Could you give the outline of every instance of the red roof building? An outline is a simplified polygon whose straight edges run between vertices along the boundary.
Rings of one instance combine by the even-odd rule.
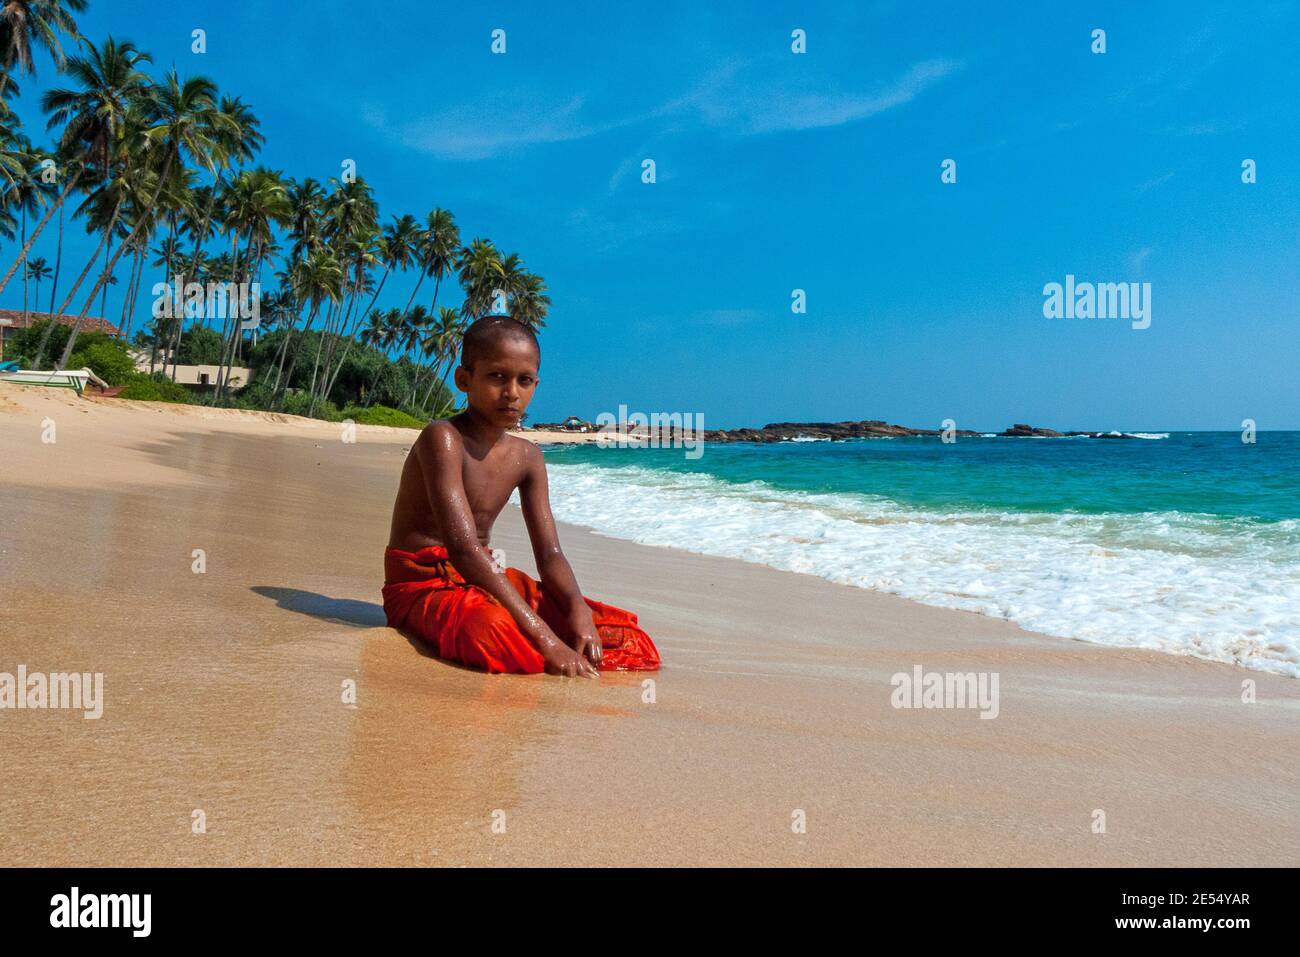
[[[25,329],[39,322],[53,318],[61,324],[70,327],[76,323],[76,316],[66,315],[56,315],[45,312],[30,311],[25,314],[22,310],[0,309],[0,360],[4,357],[5,346],[20,330]],[[117,335],[118,328],[100,317],[88,316],[82,322],[80,332],[100,332],[110,335]]]

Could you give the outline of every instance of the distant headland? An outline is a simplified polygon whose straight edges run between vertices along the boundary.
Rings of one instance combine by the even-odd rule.
[[[877,420],[833,422],[791,422],[771,423],[759,428],[741,428],[725,430],[703,430],[703,441],[720,443],[739,442],[769,443],[793,441],[838,441],[866,438],[885,438],[951,435],[957,437],[1056,438],[1082,437],[1104,439],[1133,439],[1135,435],[1114,431],[1061,431],[1018,423],[997,434],[965,429],[938,430],[913,428]],[[562,423],[539,423],[529,427],[539,431],[556,431],[582,433],[594,433],[601,430],[596,425],[573,416]],[[653,424],[628,430],[629,434],[652,437],[658,433],[665,441],[680,433],[690,436],[690,430],[684,430],[679,426]]]

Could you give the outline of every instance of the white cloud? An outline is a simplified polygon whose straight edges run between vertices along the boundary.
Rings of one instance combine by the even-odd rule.
[[[690,92],[649,111],[600,122],[590,117],[583,95],[553,100],[535,92],[503,91],[434,115],[394,120],[383,109],[363,110],[363,118],[373,127],[391,135],[412,148],[445,160],[480,160],[531,145],[579,140],[638,123],[657,121],[658,133],[680,133],[695,128],[717,129],[742,136],[831,127],[859,121],[907,103],[960,68],[960,63],[939,58],[916,62],[900,76],[883,86],[857,92],[818,87],[818,81],[805,74],[776,71],[770,62],[725,62]],[[626,160],[610,179],[610,190],[629,172]]]
[[[665,112],[694,111],[706,126],[731,129],[742,134],[759,134],[837,126],[862,120],[911,101],[933,85],[960,69],[959,62],[943,59],[931,59],[915,63],[900,76],[886,85],[868,90],[846,92],[832,89],[817,89],[813,80],[784,78],[768,64],[741,65],[734,62],[723,65],[690,94],[667,105]]]
[[[563,102],[549,102],[539,97],[504,94],[419,119],[393,122],[381,111],[366,111],[364,118],[378,129],[392,134],[407,146],[443,159],[458,160],[476,160],[495,156],[512,149],[537,144],[580,140],[618,125],[601,126],[583,118],[583,97],[573,97]]]

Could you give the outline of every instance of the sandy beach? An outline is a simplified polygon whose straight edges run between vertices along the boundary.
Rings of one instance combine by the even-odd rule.
[[[442,663],[385,624],[379,597],[391,502],[412,431],[363,426],[345,443],[340,426],[285,416],[76,397],[73,393],[0,384],[0,584],[4,595],[0,670],[102,672],[103,716],[93,721],[72,710],[0,710],[5,785],[0,807],[0,858],[13,865],[470,864],[1076,865],[1293,866],[1299,859],[1300,683],[1211,662],[1038,636],[1005,622],[736,561],[638,545],[563,525],[562,542],[586,594],[637,611],[667,665],[655,676],[607,674],[598,680],[487,676]],[[1001,699],[996,720],[972,711],[893,708],[890,676],[920,666],[929,671],[998,673]],[[511,564],[535,572],[519,511],[509,506],[493,534]],[[1244,679],[1254,680],[1257,701],[1242,702]],[[356,704],[344,703],[346,682],[355,682]]]

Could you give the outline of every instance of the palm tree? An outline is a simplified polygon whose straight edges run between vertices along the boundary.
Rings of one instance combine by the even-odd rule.
[[[235,257],[233,282],[250,282],[256,251],[272,241],[272,226],[288,224],[291,213],[288,195],[280,173],[264,168],[239,173],[231,183],[224,201],[225,215],[224,225],[231,235],[232,250],[236,250],[240,235],[247,238],[243,265]],[[223,345],[222,367],[219,371],[214,401],[223,397],[228,366],[233,366],[235,348],[242,338],[241,317],[237,315],[227,323],[231,328],[228,347]],[[232,318],[227,307],[227,321]]]
[[[66,60],[59,37],[62,32],[72,39],[81,39],[72,13],[80,13],[86,9],[86,0],[5,0],[0,7],[0,100],[4,99],[12,85],[9,73],[15,70],[20,74],[35,75],[35,66],[32,55],[34,46],[42,47],[49,53],[59,70],[65,69]]]
[[[215,187],[200,184],[190,192],[190,202],[178,213],[178,232],[186,236],[192,244],[192,254],[187,258],[180,255],[172,265],[170,272],[183,289],[187,277],[193,282],[205,268],[206,253],[203,248],[216,232],[217,225],[224,215],[216,209],[217,191]],[[205,310],[203,318],[206,328],[211,318]]]
[[[99,290],[108,280],[119,258],[148,220],[174,168],[182,167],[186,154],[215,175],[215,158],[223,153],[224,138],[239,131],[234,120],[219,111],[216,104],[216,85],[206,77],[196,76],[182,82],[173,68],[162,83],[150,88],[143,104],[148,125],[144,135],[146,150],[140,160],[147,164],[155,151],[161,151],[161,167],[151,198],[140,211],[135,227],[108,263],[78,316],[58,367],[62,369],[74,346],[80,327]]]
[[[457,262],[459,277],[465,296],[461,309],[462,315],[469,321],[488,314],[504,278],[502,256],[491,241],[475,238],[470,245],[461,250]]]
[[[75,283],[62,302],[59,311],[66,312],[76,295],[80,286],[98,260],[100,253],[115,240],[129,234],[124,221],[130,221],[134,212],[142,204],[141,193],[150,190],[152,181],[145,182],[148,172],[140,168],[131,169],[124,158],[129,149],[125,141],[115,153],[120,159],[110,175],[87,184],[85,197],[74,211],[74,218],[80,217],[84,219],[87,234],[100,234],[100,243]],[[139,124],[128,120],[134,134],[139,132]]]
[[[0,178],[3,178],[3,188],[8,189],[17,180],[26,175],[26,167],[28,140],[20,131],[18,118],[10,114],[0,117]]]
[[[546,286],[542,277],[526,272],[522,277],[522,283],[513,294],[511,305],[511,314],[513,318],[535,330],[542,328],[545,324],[545,320],[551,301],[546,292]]]
[[[67,161],[56,165],[56,169],[72,167],[73,173],[56,202],[49,208],[27,242],[23,250],[0,282],[0,293],[4,290],[18,265],[44,229],[56,209],[61,212],[65,201],[91,163],[97,163],[100,176],[108,176],[112,147],[123,138],[129,109],[150,85],[149,77],[135,67],[152,60],[127,40],[119,44],[110,35],[99,49],[88,41],[83,41],[86,53],[67,60],[67,72],[80,86],[79,90],[57,88],[45,92],[41,99],[42,110],[48,114],[47,131],[64,125],[59,145]]]
[[[415,357],[417,352],[424,340],[425,333],[433,319],[422,305],[418,305],[401,315],[395,331],[396,346],[401,357],[411,362],[415,367],[412,374],[413,380],[418,377],[419,367]],[[413,403],[414,386],[405,404],[409,406]]]
[[[123,117],[121,136],[111,144],[102,177],[79,208],[74,213],[74,217],[84,213],[88,215],[87,232],[100,232],[99,243],[56,312],[61,316],[66,313],[82,284],[116,231],[119,217],[133,194],[139,192],[138,182],[144,171],[133,166],[130,160],[132,146],[138,143],[145,119],[136,105],[129,105]],[[37,352],[37,368],[42,363],[53,325],[45,328]],[[80,319],[73,327],[74,335],[69,337],[69,343],[73,342],[80,325]],[[71,354],[65,351],[63,362]]]
[[[292,181],[287,185],[292,218],[288,233],[293,240],[290,257],[295,262],[301,259],[305,253],[317,251],[320,244],[320,220],[325,199],[325,194],[319,182],[310,177],[299,183]]]
[[[398,313],[396,309],[391,309],[387,313],[376,310],[371,311],[359,335],[360,341],[363,346],[374,348],[385,354],[392,343],[389,331],[394,327],[389,315]],[[381,363],[366,395],[366,406],[368,407],[373,398],[374,391],[377,387],[379,377],[386,367],[386,363]]]
[[[152,260],[151,265],[155,267],[164,269],[164,282],[169,286],[173,277],[178,271],[183,259],[180,240],[176,235],[172,234],[164,238],[154,250],[156,258]]]
[[[126,249],[132,253],[128,282],[124,296],[121,320],[119,324],[119,337],[128,341],[139,289],[149,248],[161,222],[166,222],[166,239],[162,242],[175,253],[176,242],[175,235],[179,215],[189,204],[194,174],[189,169],[181,169],[165,186],[156,204],[146,217],[146,221],[140,230],[125,230],[121,222],[118,227],[129,236],[123,240]],[[140,194],[133,197],[132,210],[125,216],[125,223],[134,221],[134,208],[140,206]],[[107,284],[101,294],[101,313],[105,310]],[[109,285],[116,283],[116,276],[110,276]],[[128,238],[133,232],[135,239]]]
[[[328,348],[325,352],[325,374],[320,377],[321,386],[328,380],[330,364],[338,340],[330,334],[344,329],[354,301],[365,285],[365,269],[375,258],[372,247],[376,233],[378,211],[371,189],[361,177],[348,182],[330,179],[334,189],[324,203],[322,221],[323,236],[334,248],[335,254],[344,270],[342,297],[327,313],[324,333],[319,341],[312,377],[312,400],[308,414],[313,415],[319,397],[315,392],[322,350],[328,339]]]
[[[384,272],[366,307],[358,313],[358,324],[363,316],[370,314],[372,322],[375,315],[371,310],[393,269],[404,270],[412,264],[423,234],[413,216],[406,214],[399,218],[394,216],[394,222],[385,227],[382,238],[377,245],[380,259],[384,264]],[[344,352],[322,393],[326,397],[333,391],[334,385],[355,340],[353,335],[349,334]],[[367,344],[363,335],[362,344]]]
[[[437,323],[432,337],[437,360],[433,368],[428,390],[420,404],[421,410],[427,406],[436,389],[445,379],[444,363],[455,358],[459,351],[466,326],[462,323],[456,310],[449,307],[442,307],[439,311]]]
[[[435,309],[442,279],[451,272],[460,253],[460,233],[452,214],[446,210],[436,207],[428,216],[421,250],[424,273],[435,278],[435,290],[430,308]]]
[[[144,117],[137,103],[149,88],[148,76],[134,69],[135,64],[149,60],[129,43],[117,44],[110,37],[101,51],[88,44],[89,55],[73,61],[74,72],[85,88],[80,93],[61,90],[48,91],[42,99],[42,107],[51,113],[48,128],[67,123],[60,143],[66,153],[81,150],[79,170],[89,163],[95,163],[100,193],[116,195],[111,214],[105,217],[100,243],[86,264],[57,313],[65,312],[116,228],[117,218],[128,193],[127,175],[132,148],[137,147],[144,128]],[[69,185],[60,199],[60,243],[55,272],[55,287],[58,281],[61,263],[63,220],[62,208],[70,189]],[[38,366],[42,362],[53,325],[47,327],[37,351]]]
[[[9,75],[9,71],[0,64],[0,120],[6,120],[14,116],[6,100],[6,95],[11,94],[15,97],[19,95],[18,83]],[[5,42],[0,38],[0,49]]]
[[[7,206],[0,204],[0,238],[12,240],[17,233],[18,220],[14,216],[12,210]]]
[[[272,398],[278,394],[283,373],[286,353],[301,311],[301,302],[288,287],[292,277],[282,272],[278,276],[282,285],[277,297],[276,306],[277,321],[285,324],[285,334],[282,338],[274,364],[277,368],[277,375],[271,391]]]
[[[185,228],[193,243],[193,250],[188,267],[188,274],[195,278],[206,269],[204,246],[214,234],[217,224],[225,219],[225,211],[218,208],[225,189],[224,173],[234,161],[251,159],[265,139],[258,130],[259,122],[248,107],[238,98],[222,97],[219,112],[225,120],[218,131],[220,147],[212,159],[216,167],[213,185],[196,187],[192,196],[193,200],[184,214]],[[178,344],[183,325],[183,318],[173,329]],[[204,310],[203,319],[206,328],[210,323],[212,318],[209,310]],[[177,362],[174,358],[172,376],[175,380]]]
[[[12,152],[21,156],[25,159],[23,173],[14,179],[0,200],[11,218],[16,214],[20,224],[22,249],[17,260],[25,265],[28,246],[26,242],[28,218],[37,213],[41,207],[47,204],[49,189],[39,178],[32,176],[27,167],[31,161],[39,161],[41,157],[39,151],[33,151],[25,136],[18,135],[13,139]],[[24,272],[24,316],[28,311],[28,277]]]
[[[51,276],[53,271],[44,257],[33,257],[27,262],[25,277],[35,283],[35,298],[38,304],[37,308],[39,309],[40,291],[40,283]],[[26,312],[26,304],[23,311]]]
[[[212,158],[216,168],[212,188],[203,187],[190,208],[196,212],[202,210],[201,219],[189,221],[189,231],[194,241],[194,251],[188,268],[191,275],[197,276],[202,269],[201,262],[205,254],[202,248],[212,236],[215,229],[214,214],[219,222],[222,218],[216,207],[225,184],[224,173],[237,161],[247,162],[253,158],[265,139],[258,129],[260,123],[251,110],[239,97],[222,97],[218,111],[219,127],[216,131],[220,148]],[[206,328],[213,318],[206,309],[202,318]],[[174,328],[178,343],[184,320]],[[173,360],[173,381],[176,374],[176,362]]]
[[[379,291],[368,271],[373,265],[385,262],[388,255],[385,236],[375,228],[361,227],[343,245],[344,262],[352,274],[347,289],[350,294],[335,335],[329,337],[322,368],[320,398],[328,396],[354,341],[353,334],[355,325],[360,322],[363,311],[356,311],[356,318],[352,319],[354,310],[362,295],[372,292],[371,303]],[[335,353],[345,339],[347,344],[335,363]]]
[[[140,282],[142,278],[145,257],[148,249],[148,243],[137,240],[134,246],[127,288],[123,300],[121,318],[119,322],[118,338],[125,342],[130,342],[130,331],[133,321]]]
[[[304,329],[309,331],[323,302],[335,302],[341,297],[344,280],[343,271],[337,260],[330,251],[322,249],[293,264],[290,280],[296,301],[309,304],[309,314]],[[296,351],[283,385],[287,388],[297,361]],[[313,378],[312,387],[314,391],[315,382]]]

